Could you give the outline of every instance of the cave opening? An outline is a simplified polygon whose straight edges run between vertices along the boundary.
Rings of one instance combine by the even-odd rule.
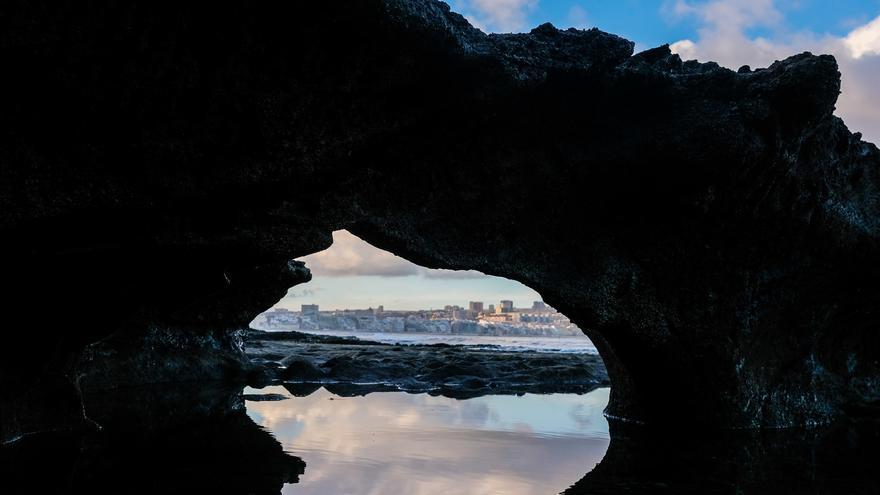
[[[231,9],[199,2],[67,3],[57,9],[34,2],[4,2],[0,51],[5,55],[0,167],[0,248],[5,288],[3,356],[0,363],[0,489],[4,493],[277,493],[279,484],[322,472],[320,462],[295,459],[248,415],[279,373],[351,375],[347,385],[388,386],[388,379],[352,382],[405,361],[398,357],[364,371],[358,358],[312,363],[287,357],[248,359],[241,340],[257,348],[249,322],[309,274],[290,258],[325,249],[332,231],[345,226],[364,240],[426,266],[477,270],[522,281],[587,331],[614,383],[606,402],[612,437],[603,461],[571,489],[587,493],[877,493],[880,450],[880,154],[872,102],[878,56],[876,8],[789,11],[793,4],[830,2],[760,2],[762,9],[730,10],[758,2],[676,2],[676,11],[695,22],[656,23],[629,2],[617,2],[621,23],[588,11],[595,29],[559,29],[573,22],[538,13],[520,18],[521,33],[488,33],[484,17],[457,14],[465,5],[536,6],[550,1],[371,0],[358,2],[244,2]],[[472,373],[439,374],[436,395],[409,395],[474,405],[503,395],[464,398],[495,383]],[[416,365],[476,367],[479,362],[454,360],[456,348],[438,346]],[[568,355],[558,353],[523,379],[549,373]],[[341,405],[361,397],[312,395],[303,397]],[[424,382],[404,366],[400,386],[415,388]],[[412,455],[428,469],[447,462]],[[604,31],[611,26],[641,43]],[[399,390],[366,394],[370,401]]]
[[[473,271],[429,269],[384,251],[345,231],[335,231],[331,248],[299,259],[313,272],[311,281],[291,287],[284,298],[252,320],[244,348],[252,363],[267,369],[267,378],[244,391],[249,418],[275,436],[285,450],[303,459],[307,466],[297,485],[284,487],[294,493],[547,493],[548,489],[565,490],[601,461],[611,441],[604,411],[609,399],[610,383],[597,349],[574,323],[543,301],[538,293],[518,282]]]

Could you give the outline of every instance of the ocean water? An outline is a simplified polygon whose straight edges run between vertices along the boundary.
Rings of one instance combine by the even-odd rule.
[[[609,445],[608,424],[602,412],[608,401],[609,388],[602,388],[584,395],[566,394],[507,396],[487,396],[464,400],[398,392],[374,393],[359,397],[339,397],[322,388],[308,396],[276,401],[247,402],[247,415],[277,438],[286,451],[303,459],[307,465],[298,483],[284,486],[284,494],[462,495],[516,494],[521,495],[558,493],[578,480],[602,459]],[[284,387],[274,386],[259,390],[249,389],[245,393],[291,395]]]
[[[536,351],[554,353],[575,353],[598,354],[596,347],[586,336],[544,337],[488,336],[417,333],[400,333],[366,332],[327,330],[314,330],[306,333],[346,337],[355,337],[360,339],[392,344],[418,345],[422,344],[437,344],[464,345],[480,349],[496,349],[508,351]]]

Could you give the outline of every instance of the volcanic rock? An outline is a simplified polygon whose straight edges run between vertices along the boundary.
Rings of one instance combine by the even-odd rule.
[[[122,346],[99,354],[144,363],[157,371],[125,373],[118,380],[164,381],[183,368],[191,377],[235,377],[248,365],[231,336],[296,284],[309,280],[307,269],[288,260],[329,247],[332,231],[345,228],[375,245],[428,267],[477,270],[522,281],[585,330],[603,354],[613,385],[609,415],[652,423],[697,422],[716,427],[774,427],[815,424],[849,414],[872,414],[880,400],[880,262],[880,151],[832,114],[841,82],[834,57],[802,53],[757,70],[735,72],[711,63],[683,61],[664,46],[633,55],[633,42],[598,30],[561,30],[545,24],[526,34],[486,35],[439,1],[257,2],[227,6],[201,1],[172,4],[98,1],[85,4],[12,1],[1,6],[0,54],[5,62],[0,104],[0,250],[6,289],[2,371],[2,439],[70,425],[75,402],[55,411],[44,398],[70,396],[83,372],[123,367],[78,358],[85,348],[104,341]],[[191,353],[231,355],[218,370],[214,358],[193,358]],[[174,352],[175,331],[187,352]],[[205,374],[187,365],[207,365]]]

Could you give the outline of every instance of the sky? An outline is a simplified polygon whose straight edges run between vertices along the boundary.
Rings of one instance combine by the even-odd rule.
[[[854,132],[862,132],[867,141],[880,143],[880,0],[496,0],[450,0],[450,6],[485,32],[524,32],[544,22],[551,22],[558,27],[597,28],[635,41],[637,52],[666,43],[685,60],[713,61],[733,69],[746,65],[756,68],[804,51],[832,54],[836,57],[842,74],[842,94],[839,98],[836,112]],[[293,288],[277,306],[298,309],[300,304],[317,303],[324,309],[363,308],[384,305],[386,309],[429,309],[451,304],[465,305],[470,299],[496,303],[501,299],[512,299],[517,307],[529,306],[541,296],[519,283],[474,272],[455,272],[425,269],[371,246],[346,231],[334,232],[334,246],[323,252],[302,258],[313,272],[313,282]]]
[[[345,309],[364,309],[381,305],[387,310],[409,310],[441,308],[446,305],[466,306],[470,300],[496,304],[502,299],[513,300],[516,307],[531,307],[533,301],[542,300],[537,292],[515,281],[486,275],[476,271],[460,271],[427,269],[371,245],[345,230],[333,232],[333,245],[324,251],[300,258],[312,272],[312,281],[291,288],[288,293],[276,306],[296,310],[303,304],[318,304],[322,310]]]
[[[842,75],[842,90],[836,114],[844,119],[852,132],[862,132],[867,141],[880,143],[880,70],[880,0],[547,0],[450,0],[451,7],[485,32],[524,32],[544,22],[551,22],[558,27],[596,28],[622,36],[636,43],[636,52],[668,43],[684,60],[712,61],[733,69],[746,65],[756,68],[804,51],[833,54],[837,59]]]

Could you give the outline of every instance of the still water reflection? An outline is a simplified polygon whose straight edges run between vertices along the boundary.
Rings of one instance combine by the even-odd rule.
[[[322,388],[308,396],[273,402],[247,402],[248,413],[255,422],[269,429],[289,452],[302,458],[308,467],[297,485],[285,485],[283,493],[310,494],[536,494],[559,493],[597,464],[605,454],[609,443],[608,426],[602,412],[608,400],[609,389],[603,388],[584,395],[567,394],[510,396],[487,396],[465,400],[397,392],[374,393],[363,397],[339,397]],[[290,395],[282,386],[245,392]]]

